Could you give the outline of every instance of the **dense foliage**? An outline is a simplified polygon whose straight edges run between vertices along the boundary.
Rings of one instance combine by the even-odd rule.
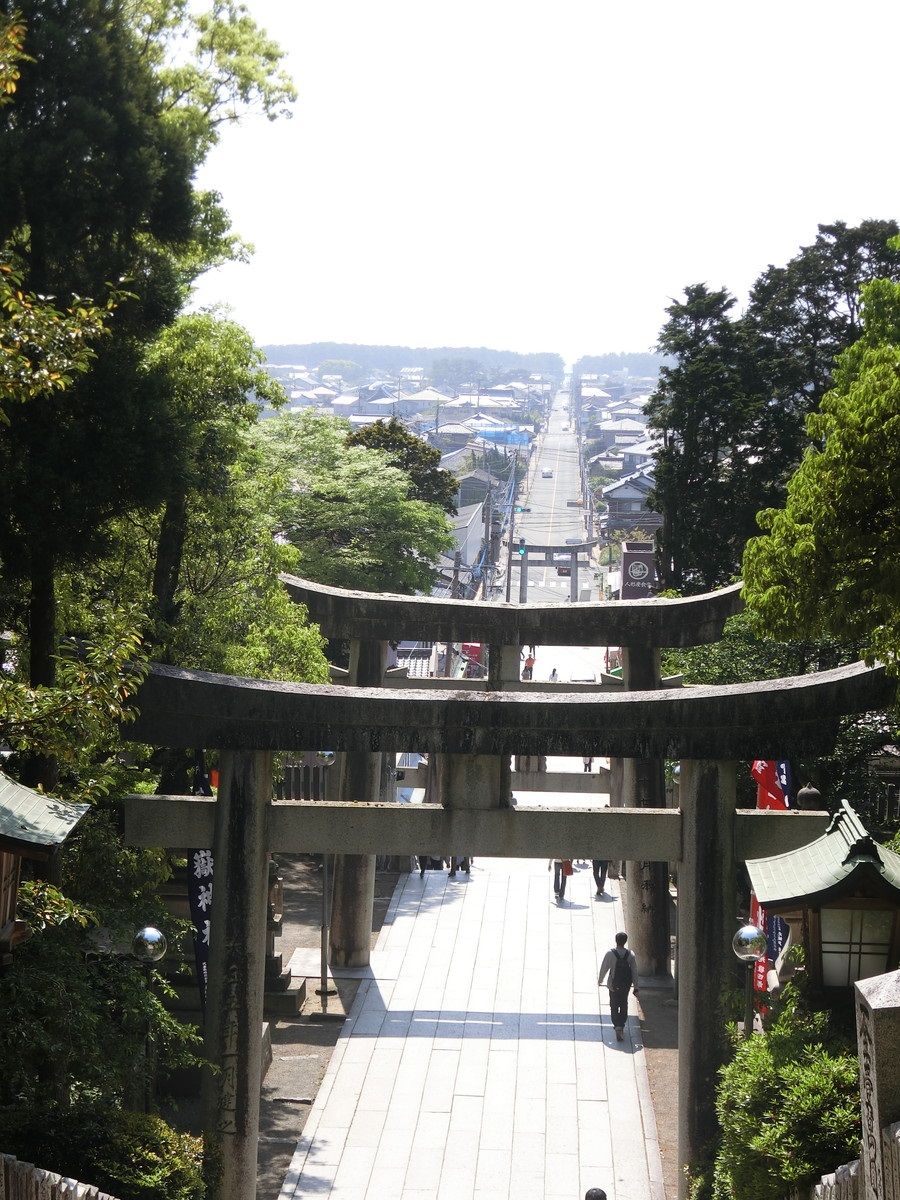
[[[456,347],[422,348],[395,346],[377,346],[349,343],[320,342],[307,344],[285,344],[264,346],[267,357],[272,364],[302,364],[310,368],[318,367],[325,360],[347,359],[369,371],[395,378],[403,368],[422,368],[427,374],[436,361],[468,360],[493,376],[501,371],[511,369],[543,374],[561,381],[566,366],[560,354],[546,352],[529,354],[485,348]]]
[[[372,591],[414,592],[431,590],[438,556],[453,545],[444,510],[416,497],[408,474],[390,463],[390,453],[362,445],[348,445],[348,423],[306,411],[296,414],[282,414],[260,425],[255,439],[272,475],[282,481],[282,491],[273,504],[280,531],[298,553],[300,574],[323,583]]]
[[[848,1043],[832,1031],[827,1013],[806,1011],[793,985],[788,985],[781,1010],[767,1031],[738,1043],[732,1061],[721,1069],[717,1095],[717,1111],[722,1134],[714,1165],[711,1200],[783,1200],[790,1190],[858,1157],[860,1132],[858,1063]]]
[[[687,591],[707,590],[738,576],[745,541],[756,532],[756,512],[783,503],[787,483],[807,446],[806,416],[815,412],[833,380],[834,358],[859,336],[862,286],[877,277],[900,280],[900,250],[889,240],[899,232],[894,221],[866,221],[851,229],[842,223],[819,227],[818,237],[783,268],[769,267],[754,286],[746,313],[733,317],[734,297],[698,283],[685,289],[685,299],[671,304],[658,346],[670,356],[647,409],[650,427],[660,440],[652,505],[665,519],[658,540],[658,570],[664,586]]]
[[[57,1107],[45,1113],[41,1125],[23,1125],[14,1113],[4,1113],[5,1150],[22,1160],[43,1164],[44,1168],[91,1183],[102,1191],[124,1200],[201,1200],[205,1193],[201,1172],[202,1139],[175,1131],[156,1115],[125,1111],[113,1106],[78,1105]]]
[[[390,464],[404,471],[411,482],[410,498],[436,505],[450,515],[456,515],[455,499],[458,488],[456,477],[450,472],[440,467],[441,452],[410,432],[394,417],[388,422],[378,421],[351,432],[345,441],[348,446],[364,446],[384,452]]]
[[[900,657],[900,546],[896,535],[900,516],[900,477],[897,448],[900,443],[900,284],[881,279],[862,288],[862,337],[839,357],[832,389],[806,423],[811,443],[789,485],[785,507],[764,511],[758,520],[766,535],[751,541],[744,556],[745,596],[776,634],[827,634],[861,644],[869,658],[879,658],[896,670]]]
[[[682,675],[686,684],[722,685],[785,677],[827,670],[859,660],[860,646],[826,637],[776,640],[766,622],[749,609],[727,620],[720,641],[689,649],[665,651],[663,658],[664,675]],[[850,801],[864,819],[875,788],[869,768],[869,759],[892,739],[895,722],[890,713],[875,712],[842,719],[833,754],[817,758],[790,760],[796,789],[810,782],[820,790],[823,805],[835,811],[841,799]],[[738,773],[738,802],[755,806],[756,786],[748,771]]]
[[[576,361],[573,367],[573,374],[577,379],[586,374],[612,374],[620,372],[643,377],[655,377],[666,361],[665,356],[657,353],[614,352],[597,355],[585,355]]]

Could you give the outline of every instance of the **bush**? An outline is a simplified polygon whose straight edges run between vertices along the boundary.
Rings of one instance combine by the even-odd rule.
[[[80,1105],[67,1108],[59,1107],[38,1113],[0,1112],[0,1128],[4,1129],[2,1150],[42,1168],[99,1188],[122,1200],[201,1200],[205,1193],[201,1173],[202,1139],[175,1131],[159,1116],[103,1107]]]
[[[828,1014],[805,1012],[795,988],[788,984],[782,1008],[767,1032],[740,1042],[733,1060],[720,1070],[716,1109],[723,1134],[714,1164],[713,1200],[781,1200],[792,1188],[809,1182],[859,1156],[860,1131],[858,1063],[848,1044],[833,1034]]]

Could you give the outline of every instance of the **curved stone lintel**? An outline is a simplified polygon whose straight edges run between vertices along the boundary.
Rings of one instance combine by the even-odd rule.
[[[138,720],[122,729],[125,738],[162,746],[255,749],[411,750],[468,754],[582,754],[588,746],[593,754],[640,758],[773,758],[831,751],[840,716],[883,708],[892,703],[897,685],[882,669],[859,663],[827,672],[740,685],[662,689],[658,691],[554,695],[490,692],[472,694],[286,683],[245,679],[155,665],[137,696]]]
[[[726,619],[742,609],[741,582],[716,591],[690,597],[566,604],[516,604],[496,602],[448,600],[440,598],[354,591],[316,583],[284,573],[279,577],[294,601],[305,605],[311,618],[328,638],[477,642],[499,645],[623,646],[686,647],[719,641]]]

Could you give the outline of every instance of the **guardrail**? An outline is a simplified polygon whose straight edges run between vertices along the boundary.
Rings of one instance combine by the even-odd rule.
[[[789,1200],[862,1200],[862,1182],[859,1160],[838,1167],[834,1172],[824,1176],[816,1183],[807,1187],[795,1189],[790,1193]],[[900,1200],[900,1121],[882,1130],[883,1178],[884,1190],[877,1193],[885,1200]]]
[[[33,1200],[38,1197],[42,1200],[117,1200],[97,1188],[37,1167],[30,1163],[21,1161],[10,1155],[2,1154],[0,1158],[0,1200]]]

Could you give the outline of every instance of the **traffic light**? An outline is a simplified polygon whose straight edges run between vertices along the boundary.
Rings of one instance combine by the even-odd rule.
[[[526,553],[525,537],[520,537],[517,548],[517,552],[520,556],[524,557]]]

